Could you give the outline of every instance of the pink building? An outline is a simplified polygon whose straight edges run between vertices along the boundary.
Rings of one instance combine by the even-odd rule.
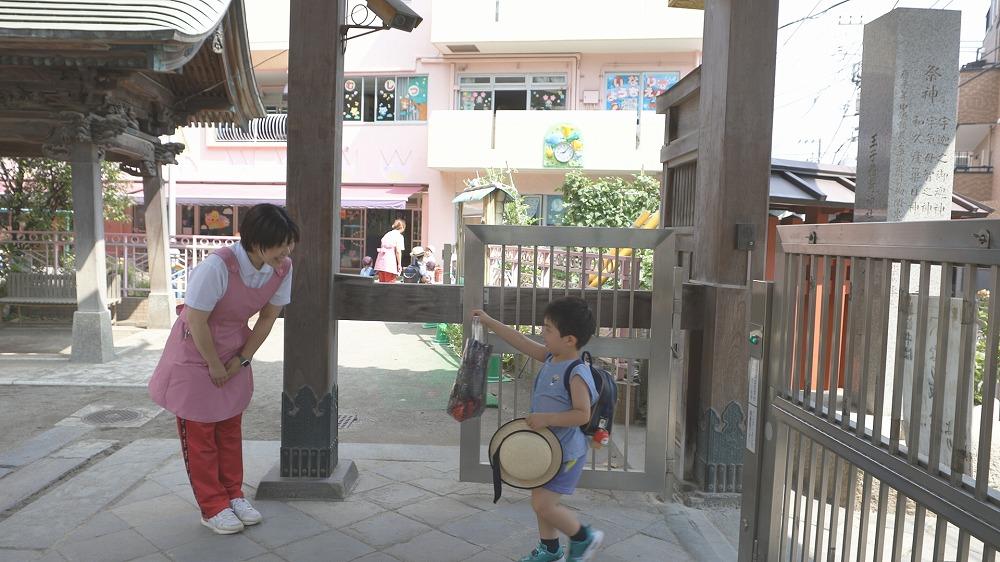
[[[389,30],[347,42],[342,203],[342,266],[346,271],[359,267],[361,256],[374,254],[374,246],[397,216],[409,220],[408,247],[418,244],[442,245],[455,242],[458,219],[453,199],[466,187],[464,182],[486,167],[515,168],[515,183],[543,224],[559,224],[561,199],[557,191],[568,169],[579,168],[591,175],[660,174],[664,118],[656,115],[654,97],[701,63],[702,11],[667,8],[664,0],[578,1],[570,4],[499,0],[412,0],[411,6],[426,19],[412,34]],[[247,18],[255,71],[270,115],[251,124],[249,130],[226,128],[181,129],[173,139],[188,146],[170,172],[171,228],[176,234],[235,235],[241,209],[260,201],[283,203],[286,173],[284,120],[288,38],[288,0],[247,0]],[[465,220],[478,222],[480,210],[467,203]]]

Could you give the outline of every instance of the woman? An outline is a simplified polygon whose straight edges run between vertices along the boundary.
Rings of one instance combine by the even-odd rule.
[[[195,268],[190,277],[185,299],[149,385],[151,400],[175,414],[185,464],[204,525],[219,534],[233,534],[261,521],[263,516],[242,496],[243,473],[241,422],[242,413],[250,403],[253,389],[251,362],[254,355],[267,337],[283,306],[290,302],[291,284],[291,262],[288,256],[299,239],[299,229],[283,208],[262,203],[250,209],[241,221],[239,244],[216,251]],[[248,319],[258,314],[253,329],[248,328]]]
[[[405,244],[402,233],[405,231],[406,225],[405,221],[401,219],[395,219],[391,230],[382,237],[374,268],[378,275],[378,281],[384,283],[395,282],[402,271],[402,254]]]

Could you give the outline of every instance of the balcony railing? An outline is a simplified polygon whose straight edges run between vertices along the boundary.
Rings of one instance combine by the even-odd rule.
[[[971,152],[957,152],[955,159],[955,171],[963,173],[992,173],[993,169],[992,165],[981,165],[977,164],[977,160],[975,153]]]
[[[237,125],[220,125],[216,127],[216,140],[220,142],[287,142],[287,114],[271,114],[262,118],[252,119],[249,123],[249,130]]]

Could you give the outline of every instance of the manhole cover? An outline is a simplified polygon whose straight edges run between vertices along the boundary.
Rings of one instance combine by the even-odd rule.
[[[92,425],[112,425],[136,421],[141,419],[142,415],[137,411],[129,409],[107,409],[98,411],[88,414],[82,418],[82,422]]]
[[[338,429],[347,429],[357,420],[357,416],[353,415],[338,415]]]

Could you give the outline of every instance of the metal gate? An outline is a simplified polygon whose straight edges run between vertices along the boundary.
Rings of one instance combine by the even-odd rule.
[[[779,227],[775,284],[759,282],[753,286],[747,466],[741,522],[740,560],[914,560],[995,560],[1000,541],[1000,422],[996,404],[1000,329],[1000,221],[972,220],[885,224],[808,225]]]
[[[472,309],[487,308],[499,320],[540,339],[543,310],[549,301],[564,295],[582,296],[592,305],[599,329],[586,348],[618,378],[619,399],[611,445],[592,452],[579,485],[589,488],[664,492],[668,475],[676,467],[675,438],[679,421],[669,417],[680,397],[680,371],[670,369],[675,302],[681,288],[673,281],[679,257],[676,238],[688,230],[494,226],[478,225],[465,227],[465,319],[470,318]],[[528,414],[532,382],[540,365],[518,354],[497,337],[490,340],[505,367],[494,370],[489,387],[493,408],[461,425],[460,480],[490,483],[492,477],[486,454],[490,436],[502,423]]]

